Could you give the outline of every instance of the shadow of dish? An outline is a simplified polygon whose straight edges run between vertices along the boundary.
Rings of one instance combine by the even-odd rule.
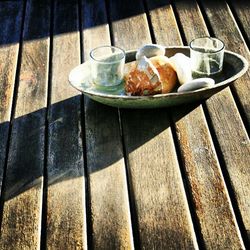
[[[124,146],[127,155],[155,137],[163,131],[170,127],[169,113],[172,109],[132,110],[121,109],[122,125],[119,120],[118,109],[106,106],[85,98],[85,107],[81,107],[81,96],[78,95],[50,106],[48,112],[48,124],[46,121],[46,109],[42,109],[26,115],[13,119],[9,144],[5,141],[1,141],[1,151],[0,180],[5,176],[2,198],[6,201],[35,186],[41,186],[44,176],[49,185],[84,176],[84,165],[89,175],[108,167],[119,161],[124,159],[123,136],[125,136],[129,144]],[[0,128],[1,134],[8,133],[9,123],[1,123]],[[184,113],[182,112],[180,118],[185,115],[200,104],[193,104]],[[4,163],[8,151],[8,155],[6,172],[4,175]],[[122,134],[121,127],[125,127],[125,135]],[[8,144],[10,149],[5,149]],[[182,110],[181,106],[177,109]]]
[[[121,116],[120,117],[116,109],[98,103],[86,98],[85,116],[86,126],[86,139],[87,161],[87,165],[90,172],[91,173],[98,171],[111,165],[124,157],[124,150],[128,154],[135,150],[149,141],[165,130],[170,127],[170,122],[168,116],[168,109],[162,109],[140,110],[132,109],[134,110],[120,109]],[[124,138],[129,141],[129,145],[123,145],[124,141]],[[122,131],[119,129],[121,125]]]
[[[45,108],[17,118],[13,120],[9,145],[8,153],[7,165],[3,190],[4,201],[8,200],[33,187],[37,186],[41,188],[41,182],[43,182],[43,177],[48,178],[49,185],[62,181],[82,176],[84,172],[82,144],[81,138],[80,111],[81,96],[78,95],[69,99],[53,105],[49,106],[48,123],[46,121],[46,110]],[[1,124],[0,126],[6,131],[9,124]],[[1,172],[3,177],[4,159],[1,162]]]
[[[170,128],[171,123],[169,117],[171,109],[139,110],[120,110],[121,114],[121,120],[119,116],[118,109],[103,105],[86,98],[83,106],[82,96],[78,95],[73,97],[51,105],[48,110],[48,115],[46,109],[42,109],[26,115],[17,118],[12,121],[11,134],[9,145],[8,156],[0,208],[4,208],[4,203],[15,198],[14,204],[25,202],[24,197],[30,197],[34,199],[33,193],[40,192],[41,196],[44,190],[46,193],[51,186],[57,185],[57,189],[68,187],[70,185],[76,185],[75,179],[82,178],[83,186],[79,187],[79,192],[83,188],[85,179],[90,177],[97,172],[102,174],[101,171],[109,172],[109,169],[115,166],[116,162],[121,161],[131,153],[156,137],[165,130]],[[176,228],[176,232],[171,232],[166,229],[167,225],[159,225],[154,228],[156,234],[150,239],[164,239],[168,237],[176,236],[181,237],[192,244],[192,240],[189,234],[184,234]],[[180,112],[180,118],[197,107],[198,103],[184,109],[181,107],[175,109],[175,112]],[[5,127],[4,132],[10,124],[1,124],[0,127]],[[115,231],[111,230],[110,238],[115,237]],[[4,209],[2,209],[0,220],[1,223]],[[51,198],[58,193],[50,193]],[[3,165],[1,165],[1,173],[3,174]],[[127,143],[123,144],[124,136]],[[173,242],[173,246],[180,243]],[[45,207],[48,201],[44,200]],[[141,235],[146,232],[140,232]],[[68,181],[68,185],[64,184]]]

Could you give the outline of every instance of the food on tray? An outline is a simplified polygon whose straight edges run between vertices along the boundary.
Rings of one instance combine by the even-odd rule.
[[[129,69],[125,75],[125,91],[127,95],[150,95],[162,93],[168,93],[174,88],[177,83],[177,75],[171,64],[169,60],[166,56],[161,55],[148,58],[144,56],[138,61],[130,64]]]
[[[126,64],[125,71],[125,93],[128,95],[139,96],[170,93],[174,88],[178,92],[183,92],[192,91],[197,89],[210,87],[214,85],[214,80],[210,78],[200,78],[193,81],[191,67],[191,59],[187,56],[181,53],[177,53],[169,58],[165,56],[165,47],[160,45],[152,44],[147,44],[138,49],[136,56],[136,61],[131,63]],[[181,85],[178,89],[177,84]]]
[[[192,81],[191,65],[190,58],[185,55],[181,53],[178,53],[173,56],[169,58],[165,56],[165,47],[160,45],[154,44],[147,44],[138,49],[136,56],[136,62],[131,63],[127,64],[127,73],[125,73],[125,91],[127,95],[152,95],[162,93],[168,93],[172,91],[178,82],[181,85],[188,82]]]

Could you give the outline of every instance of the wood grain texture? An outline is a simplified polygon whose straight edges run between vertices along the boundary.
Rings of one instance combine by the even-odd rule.
[[[13,95],[15,80],[17,61],[18,54],[19,48],[19,44],[21,29],[22,18],[23,4],[20,2],[0,2],[0,69],[0,134],[0,195],[1,197],[2,184],[2,180],[4,171],[4,167],[6,156],[6,150],[8,138],[12,104]]]
[[[226,89],[207,100],[204,105],[209,123],[208,127],[202,106],[198,104],[170,109],[144,110],[118,110],[94,102],[82,96],[68,84],[68,72],[80,62],[80,39],[79,28],[82,30],[84,60],[88,59],[90,49],[99,45],[113,43],[125,49],[135,49],[151,41],[150,32],[154,41],[164,45],[182,45],[181,33],[187,43],[194,37],[209,34],[196,1],[139,0],[119,1],[84,0],[80,1],[53,0],[54,8],[51,79],[48,80],[50,40],[50,0],[41,1],[27,0],[20,71],[17,80],[17,89],[7,164],[5,184],[0,204],[4,203],[1,220],[0,249],[39,249],[41,237],[45,238],[43,242],[46,249],[129,249],[137,248],[148,249],[188,249],[198,248],[196,236],[201,247],[212,249],[245,249],[242,240],[217,157],[218,152],[225,177],[230,186],[240,220],[241,232],[245,233],[244,243],[250,242],[249,202],[250,192],[249,182],[250,144],[244,124],[249,128],[249,90],[248,85],[249,71],[238,87],[238,80],[232,90],[237,100],[237,108],[230,89]],[[23,1],[0,1],[0,190],[4,168],[18,53],[21,28]],[[214,9],[214,1],[204,1],[202,4],[213,32],[218,36],[222,35],[229,46],[249,59],[249,53],[227,5],[221,0]],[[189,198],[194,198],[190,208],[187,202],[175,149],[179,145],[185,188],[191,190]],[[47,226],[41,235],[42,191],[45,184],[46,190],[45,222]],[[50,104],[48,116],[49,131],[45,130],[48,81],[51,83]],[[235,12],[240,11],[241,30],[246,27],[248,18],[231,2]],[[196,214],[192,217],[195,221],[195,231],[188,209],[195,209]],[[82,27],[79,26],[78,5],[81,1],[80,11]],[[145,16],[144,3],[149,8],[149,15]],[[176,12],[181,31],[179,32],[174,12]],[[44,165],[48,167],[44,184]],[[170,118],[174,120],[175,128],[170,127]],[[175,139],[178,145],[174,144],[172,133],[176,131]],[[45,149],[45,138],[48,138],[48,148]],[[214,143],[208,129],[212,128]],[[228,38],[235,35],[235,43]],[[84,164],[87,168],[87,177],[84,173]],[[106,19],[111,20],[110,30]],[[44,154],[49,157],[45,163]],[[240,118],[243,113],[245,123]],[[174,9],[168,2],[174,3]]]
[[[250,174],[249,170],[250,158],[250,142],[249,137],[242,122],[240,115],[235,104],[230,102],[232,98],[230,93],[223,92],[219,95],[215,95],[212,99],[208,101],[208,108],[213,124],[216,124],[215,130],[217,139],[219,143],[221,152],[226,166],[226,170],[230,178],[230,183],[233,189],[241,215],[245,230],[248,236],[248,240],[250,243],[250,203],[249,199],[250,195]],[[224,3],[220,5],[220,15],[211,15],[211,13],[214,9],[209,3],[203,3],[213,28],[217,36],[223,37],[227,47],[232,50],[242,54],[249,60],[249,52],[236,28],[229,9],[227,5]],[[249,115],[249,106],[250,108],[249,97],[250,90],[249,87],[250,80],[249,69],[247,74],[242,77],[235,82],[233,90],[236,90],[241,100],[246,99],[246,111]],[[230,27],[228,31],[233,38],[234,36],[235,42],[228,38],[229,33],[225,34],[225,30],[221,25],[217,25],[218,22],[221,22],[223,17],[227,22]],[[244,92],[243,96],[241,96],[240,92]],[[234,24],[234,28],[230,26]]]
[[[236,154],[232,152],[229,145],[237,145],[238,150],[238,155],[241,155],[242,151],[245,156],[242,161],[246,163],[248,159],[246,155],[247,151],[246,147],[241,145],[241,137],[247,139],[245,130],[229,89],[225,89],[208,100],[206,102],[206,106],[212,119],[212,125],[217,135],[223,134],[219,142],[220,143],[225,146],[223,151],[227,152],[228,158],[229,161],[234,162],[235,160],[233,156]],[[242,245],[241,237],[237,228],[234,216],[230,202],[227,192],[221,193],[220,189],[215,189],[215,193],[209,189],[209,192],[206,192],[206,196],[202,195],[204,200],[207,199],[206,203],[213,200],[212,197],[216,197],[220,204],[224,204],[225,213],[229,214],[225,218],[222,212],[219,210],[216,204],[211,203],[210,212],[212,208],[214,211],[206,215],[202,213],[198,210],[198,216],[204,219],[207,215],[207,221],[213,223],[213,227],[205,222],[201,225],[207,233],[203,233],[205,244],[213,246],[213,244],[218,244],[218,246],[224,247],[228,244],[227,233],[217,229],[217,227],[228,228],[234,236],[231,238],[232,244],[236,244],[235,248],[238,244]],[[187,40],[187,42],[191,41],[194,37],[198,37],[208,35],[208,31],[205,25],[199,8],[195,1],[190,1],[188,7],[181,1],[176,1],[176,7],[180,21],[183,26],[183,30]],[[199,176],[198,180],[207,179],[207,181],[203,184],[209,183],[217,188],[219,181],[217,178],[210,178],[213,176],[215,177],[214,169],[209,170],[211,171],[207,171],[207,178]],[[201,184],[194,183],[194,179],[191,170],[192,166],[187,166],[189,174],[190,172],[191,184],[193,187],[193,193],[197,188],[195,187],[202,187]],[[183,152],[191,146],[193,147],[187,139],[188,147],[185,145],[186,132],[182,135],[181,147]],[[225,187],[225,186],[219,167],[216,171],[216,175],[220,176],[221,187]],[[201,162],[205,167],[206,163],[210,168],[214,168],[214,164],[208,164],[205,157]],[[218,241],[211,240],[211,236],[217,238],[216,233],[221,234],[221,235]],[[196,24],[194,29],[190,29],[190,28],[194,22]],[[192,164],[188,158],[185,164]],[[216,215],[214,214],[219,213],[219,217],[209,215],[211,214]],[[211,228],[214,235],[208,234]],[[177,129],[181,124],[183,122],[178,122]],[[191,11],[193,18],[189,18],[190,14]],[[215,153],[213,153],[213,158],[216,159]],[[195,134],[198,130],[197,127],[193,125],[196,129]],[[211,138],[208,142],[212,145]],[[194,193],[194,199],[198,194]],[[191,156],[188,152],[187,157]],[[203,148],[207,149],[205,144]],[[202,172],[200,169],[197,173]],[[197,137],[193,139],[197,141]],[[181,132],[179,136],[181,139]],[[231,165],[228,161],[227,164]],[[212,152],[214,151],[212,147]]]
[[[124,144],[126,149],[128,166],[130,188],[133,202],[132,206],[135,214],[136,236],[140,239],[136,239],[136,243],[143,249],[173,249],[198,248],[193,228],[179,168],[172,136],[168,114],[166,109],[159,109],[157,110],[121,110],[122,123],[124,139]],[[145,12],[141,1],[129,1],[123,2],[111,1],[110,8],[114,39],[116,45],[126,49],[131,49],[139,47],[146,43],[150,43],[151,39],[149,29]]]
[[[133,241],[129,207],[128,198],[125,167],[119,128],[119,123],[117,109],[114,109],[94,103],[86,107],[86,139],[87,161],[89,178],[92,226],[93,244],[93,249],[133,249]]]
[[[109,8],[112,21],[113,39],[116,46],[120,45],[124,50],[128,50],[137,49],[143,45],[151,42],[150,33],[149,27],[147,23],[147,18],[142,5],[142,1],[134,1],[136,2],[128,1],[110,1],[110,6]]]
[[[68,75],[71,69],[80,64],[80,45],[79,26],[78,1],[67,1],[54,1],[53,40],[51,80],[51,94],[48,121],[48,151],[47,174],[48,181],[47,185],[47,222],[46,249],[87,249],[86,223],[85,192],[84,160],[83,157],[81,118],[81,95],[73,88],[68,84]]]
[[[242,55],[250,62],[250,55],[249,50],[246,44],[242,39],[242,36],[238,28],[230,10],[228,6],[224,1],[220,1],[216,4],[210,1],[202,1],[202,5],[208,18],[213,30],[214,35],[224,41],[226,49],[233,51]],[[250,101],[249,97],[250,89],[250,67],[244,76],[240,78],[233,84],[231,88],[236,94],[238,98],[237,98],[242,108],[243,113],[246,118],[248,129],[250,128]]]
[[[241,240],[232,210],[225,185],[211,137],[208,129],[201,105],[196,104],[199,106],[191,105],[185,107],[179,107],[173,108],[172,113],[175,124],[185,170],[191,189],[196,213],[200,226],[201,234],[204,245],[208,248],[226,247],[228,243],[228,237],[227,233],[230,232],[233,236],[229,239],[237,246],[241,246]],[[176,1],[175,4],[180,24],[187,40],[191,37],[201,36],[206,34],[204,22],[195,2]],[[171,41],[167,35],[163,41],[159,41],[160,43],[169,44],[181,45],[180,37],[175,38]],[[159,31],[160,32],[157,22],[152,19],[152,24],[156,39]],[[156,15],[155,19],[161,18],[157,12],[151,11],[151,16]],[[166,18],[171,16],[173,13],[169,8],[169,14],[162,17],[166,22]],[[221,218],[221,224],[218,223],[218,218]],[[224,218],[224,214],[228,214],[227,219]],[[222,188],[218,189],[219,185]]]
[[[129,176],[131,180],[130,186],[134,193],[134,201],[138,219],[135,223],[138,223],[141,249],[198,249],[196,238],[193,231],[192,224],[186,199],[179,170],[169,122],[169,118],[166,112],[162,112],[162,110],[151,110],[146,113],[129,110],[123,112],[122,120],[123,124],[126,149],[128,153],[128,158]],[[152,118],[155,124],[152,127]]]
[[[180,143],[180,147],[186,175],[187,175],[191,189],[195,210],[197,216],[200,224],[201,234],[206,248],[211,249],[227,248],[231,247],[240,249],[243,248],[243,244],[230,202],[222,174],[220,170],[218,161],[208,129],[206,125],[200,126],[201,123],[204,123],[204,119],[200,115],[198,118],[196,112],[183,109],[183,114],[179,117],[174,116],[175,120],[178,139]],[[188,112],[188,116],[184,114]]]
[[[185,39],[187,44],[185,45],[188,45],[190,41],[198,36],[207,36],[208,34],[208,30],[207,30],[205,22],[200,9],[198,5],[195,1],[191,1],[190,4],[181,0],[175,0],[174,3],[178,15],[177,18],[179,19],[180,27],[183,31],[182,35],[183,35]],[[197,21],[198,19],[200,25],[196,25]]]
[[[216,96],[207,101],[209,113],[213,124],[216,124],[215,128],[216,138],[219,143],[219,147],[223,157],[226,166],[225,170],[229,176],[229,182],[233,189],[234,194],[236,198],[236,205],[239,208],[244,227],[242,230],[247,233],[249,242],[250,242],[250,220],[249,216],[250,212],[250,203],[249,199],[250,195],[250,175],[249,171],[250,159],[250,141],[248,135],[240,118],[236,105],[228,101],[230,93],[228,88],[227,91],[223,91],[220,96]]]
[[[50,14],[48,1],[43,1],[41,4],[36,1],[28,1],[26,7],[21,64],[15,113],[12,127],[9,154],[6,175],[6,183],[4,193],[4,205],[1,232],[1,249],[38,249],[40,246],[42,199],[43,183],[45,124],[45,110],[47,99],[48,54],[49,48],[49,38],[48,40]],[[33,35],[45,38],[29,41],[35,37]],[[34,27],[40,27],[36,30]]]
[[[250,3],[249,1],[241,0],[231,0],[231,5],[235,14],[235,16],[233,17],[237,18],[238,23],[241,29],[241,32],[245,33],[245,36],[249,47],[250,39],[250,28],[249,30],[250,24],[250,14],[249,16],[250,8]]]
[[[91,220],[92,228],[92,246],[90,245],[93,249],[134,249],[129,204],[128,191],[120,130],[118,110],[97,103],[85,97],[84,107],[85,111],[86,147],[90,197]],[[105,44],[110,44],[110,36],[106,13],[106,7],[103,1],[95,0],[97,1],[82,1],[83,12],[82,13],[83,35],[84,41],[83,45],[84,59],[88,59],[89,52],[93,48]]]
[[[107,17],[105,1],[97,0],[92,1],[82,0],[82,5],[81,3],[82,9],[82,19],[83,51],[83,56],[85,61],[89,59],[89,54],[92,49],[99,46],[104,45],[108,45],[111,43],[110,38],[110,34],[109,25],[107,19]]]
[[[157,43],[158,44],[162,43],[162,45],[174,46],[177,45],[181,44],[181,38],[177,23],[175,17],[173,13],[173,8],[169,1],[159,0],[161,1],[146,1],[149,11],[150,22],[151,22],[153,29],[153,33],[155,37],[155,39]],[[166,22],[166,18],[167,16],[167,20]]]

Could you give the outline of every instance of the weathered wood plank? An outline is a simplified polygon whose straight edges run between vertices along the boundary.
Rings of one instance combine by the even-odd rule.
[[[177,129],[179,134],[181,151],[184,153],[184,162],[191,185],[195,204],[198,218],[201,222],[201,228],[204,241],[206,246],[214,248],[219,247],[240,247],[242,242],[228,195],[226,191],[224,182],[208,131],[206,124],[204,125],[205,131],[199,125],[201,121],[196,121],[192,111],[189,115],[192,120],[194,129],[189,128],[184,122],[186,117],[177,122]],[[228,88],[210,98],[206,103],[210,117],[212,117],[212,124],[217,134],[224,134],[219,143],[226,144],[238,145],[239,154],[241,154],[241,150],[246,151],[238,142],[239,134],[244,137],[246,134],[232,96]],[[176,7],[178,14],[187,42],[190,42],[194,37],[198,37],[208,35],[208,31],[205,25],[204,20],[198,7],[195,1],[190,1],[188,6],[182,1],[176,1]],[[232,156],[226,147],[224,149],[228,152],[229,160],[234,161]],[[196,140],[200,129],[201,134],[200,139]],[[206,156],[201,157],[203,149]],[[195,27],[191,29],[193,23],[196,23]],[[210,166],[205,171],[204,166]],[[210,150],[206,145],[210,145]],[[193,151],[195,154],[189,154]],[[200,153],[196,155],[196,151]]]
[[[150,22],[151,22],[155,39],[159,45],[159,43],[162,43],[166,46],[165,42],[168,46],[174,45],[180,45],[181,43],[181,39],[177,23],[175,17],[173,13],[173,6],[168,2],[170,1],[159,0],[161,1],[146,1],[149,11]],[[166,34],[168,38],[166,40]],[[167,17],[167,23],[166,20],[166,15]]]
[[[229,182],[233,189],[237,202],[234,206],[238,206],[244,226],[243,230],[247,233],[249,243],[250,241],[250,220],[249,216],[250,212],[250,203],[249,199],[250,195],[250,175],[249,171],[250,159],[250,143],[248,135],[240,118],[236,105],[228,101],[230,94],[224,91],[219,96],[215,96],[213,99],[207,101],[208,109],[212,122],[214,125],[217,140],[219,143],[219,147],[223,157],[223,160],[226,166],[226,171],[230,178]],[[219,97],[220,102],[216,103],[216,102]]]
[[[38,2],[29,0],[27,4],[24,29],[22,55],[16,106],[11,134],[10,148],[9,153],[6,176],[6,183],[4,193],[4,205],[1,232],[1,249],[39,249],[40,243],[43,179],[44,157],[45,114],[45,109],[47,101],[48,56],[49,46],[49,22],[50,16],[49,5],[49,1]],[[36,40],[29,40],[36,38]]]
[[[84,58],[85,61],[89,59],[89,54],[92,49],[99,46],[104,45],[108,45],[111,43],[110,38],[109,23],[108,25],[106,10],[105,1],[97,0],[90,1],[82,0],[82,23],[83,46]]]
[[[118,115],[116,109],[93,103],[86,107],[86,143],[88,171],[89,177],[92,226],[93,244],[93,249],[133,249],[133,240],[128,199],[125,167],[120,136]]]
[[[213,30],[214,36],[218,37],[224,41],[226,49],[234,51],[242,55],[250,62],[250,55],[249,50],[246,44],[242,39],[242,35],[241,35],[230,10],[229,10],[228,6],[224,1],[220,1],[216,4],[210,1],[202,1],[202,5],[208,18]],[[249,97],[250,89],[250,84],[246,84],[250,82],[250,69],[248,69],[247,73],[239,79],[233,84],[231,88],[237,96],[238,101],[242,107],[242,111],[244,114],[248,128],[250,128],[250,101]]]
[[[235,12],[237,20],[238,20],[241,28],[242,28],[242,33],[243,31],[246,35],[246,39],[249,47],[250,45],[250,28],[249,30],[250,24],[250,17],[249,13],[250,9],[250,3],[249,1],[241,0],[230,0],[232,8],[233,6],[233,11]]]
[[[96,103],[85,97],[85,118],[86,140],[87,164],[88,176],[89,180],[92,233],[92,246],[90,245],[93,249],[133,249],[133,240],[128,195],[128,191],[123,153],[118,115],[118,110]],[[109,27],[107,22],[106,9],[104,1],[97,0],[95,1],[82,1],[83,10],[82,14],[83,34],[84,44],[83,42],[84,60],[88,59],[90,50],[95,47],[104,44],[110,44],[110,40]]]
[[[113,34],[114,44],[122,46],[124,50],[132,49],[136,49],[146,43],[151,42],[150,31],[147,22],[147,18],[142,6],[142,2],[140,3],[137,1],[134,2],[130,1],[110,1],[110,13],[112,21]],[[128,38],[131,36],[131,39]]]
[[[80,63],[80,45],[79,26],[78,1],[63,1],[55,0],[54,5],[53,36],[53,40],[51,80],[51,94],[48,121],[48,151],[47,174],[48,181],[47,194],[47,220],[46,243],[46,249],[87,249],[86,223],[85,192],[84,160],[83,153],[81,119],[81,94],[68,84],[68,75],[71,69]]]
[[[9,124],[11,117],[11,111],[16,71],[18,53],[19,49],[19,42],[21,29],[23,6],[22,2],[0,2],[0,69],[0,133],[0,197],[1,195],[2,185],[2,181],[4,170],[4,166],[6,157],[6,153],[9,130]]]
[[[230,183],[233,189],[237,200],[237,204],[239,208],[244,226],[248,236],[248,240],[250,243],[250,199],[250,173],[248,169],[250,162],[250,143],[249,138],[236,107],[234,103],[230,103],[231,97],[229,93],[222,92],[220,95],[216,95],[208,101],[208,108],[213,124],[216,124],[215,130],[217,139],[219,143],[221,152],[230,178]],[[225,2],[221,2],[218,6],[220,10],[219,13],[211,14],[215,9],[208,2],[204,2],[204,6],[215,35],[222,38],[226,44],[227,48],[240,53],[250,60],[249,51],[242,40],[237,28],[236,28],[230,12]],[[237,91],[239,98],[246,101],[246,111],[249,116],[249,95],[250,91],[249,87],[250,79],[250,70],[248,70],[247,74],[235,82],[232,89]],[[227,20],[227,29],[217,24],[223,20]],[[233,40],[229,38],[233,36]]]
[[[178,163],[172,136],[169,119],[166,108],[157,110],[121,110],[122,123],[124,139],[128,162],[129,180],[136,217],[135,223],[139,234],[139,244],[142,249],[174,249],[197,248],[197,244],[189,211]],[[127,50],[137,48],[146,43],[150,43],[151,39],[148,25],[146,15],[141,1],[127,1],[125,2],[111,1],[110,10],[115,44]]]

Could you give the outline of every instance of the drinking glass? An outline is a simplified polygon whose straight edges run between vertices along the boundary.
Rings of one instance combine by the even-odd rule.
[[[201,77],[205,77],[207,76],[211,77],[216,75],[222,71],[224,55],[224,44],[221,40],[217,38],[207,37],[200,37],[202,38],[197,38],[191,41],[190,44],[191,69],[193,78]]]
[[[96,86],[105,88],[108,87],[108,88],[116,86],[122,83],[124,75],[125,55],[125,51],[120,48],[113,46],[102,46],[95,48],[90,52],[91,70],[92,81]]]

